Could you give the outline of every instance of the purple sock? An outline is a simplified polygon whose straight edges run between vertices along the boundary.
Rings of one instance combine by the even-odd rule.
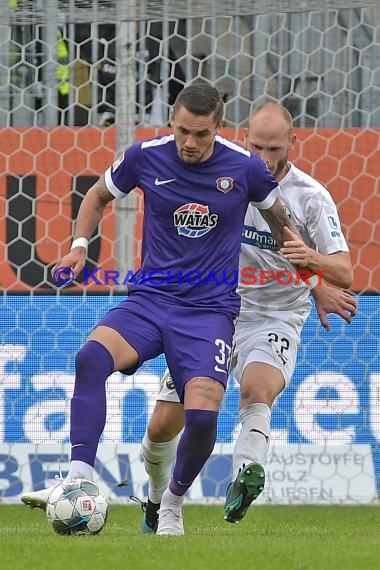
[[[175,495],[182,496],[186,493],[206,462],[212,451],[216,440],[218,412],[205,410],[191,409],[185,411],[185,428],[180,440],[177,451],[177,456],[173,474],[169,486],[170,491]]]
[[[70,439],[72,447],[71,454],[71,460],[81,460],[93,467],[99,440],[104,428],[106,419],[106,398],[105,383],[107,379],[114,371],[114,362],[110,353],[103,345],[96,341],[90,340],[79,350],[76,356],[76,374],[74,392],[71,402],[71,416]]]

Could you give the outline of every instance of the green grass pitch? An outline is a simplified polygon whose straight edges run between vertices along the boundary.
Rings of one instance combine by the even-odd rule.
[[[136,506],[111,506],[107,523],[100,535],[71,537],[57,536],[48,524],[44,512],[17,505],[1,505],[0,510],[0,569],[5,570],[162,570],[327,570],[375,570],[380,568],[380,511],[377,507],[355,506],[330,507],[320,506],[260,506],[250,509],[245,519],[237,526],[222,521],[222,506],[201,506],[185,505],[185,537],[160,537],[140,534],[141,510]]]

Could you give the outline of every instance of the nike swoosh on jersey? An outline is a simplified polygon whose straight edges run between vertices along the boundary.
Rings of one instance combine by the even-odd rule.
[[[159,180],[157,177],[154,182],[154,184],[158,186],[161,185],[162,185],[175,181],[176,179]]]

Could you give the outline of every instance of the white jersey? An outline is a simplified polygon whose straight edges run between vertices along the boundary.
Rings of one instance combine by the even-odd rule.
[[[300,331],[310,311],[309,289],[297,275],[296,269],[282,255],[270,231],[269,227],[255,207],[250,204],[245,217],[240,258],[239,285],[238,291],[241,296],[241,304],[240,321],[262,321],[269,317],[285,322],[292,327]],[[297,168],[292,164],[289,171],[279,184],[281,193],[280,198],[293,224],[298,230],[307,245],[323,254],[330,254],[341,251],[348,252],[348,247],[342,232],[336,207],[329,192],[319,183],[310,176]]]

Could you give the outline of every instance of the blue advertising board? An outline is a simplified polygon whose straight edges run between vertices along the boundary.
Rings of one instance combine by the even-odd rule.
[[[273,409],[272,424],[274,440],[279,444],[327,444],[332,445],[367,444],[371,446],[379,490],[380,466],[380,317],[379,296],[360,296],[358,314],[349,326],[336,316],[330,316],[331,331],[326,333],[320,324],[314,308],[304,328],[295,373],[289,386],[278,399]],[[0,360],[0,444],[63,444],[69,441],[69,401],[73,388],[75,355],[100,317],[121,300],[119,296],[95,295],[80,296],[74,295],[3,295],[1,300],[0,331],[2,348]],[[120,444],[139,443],[143,436],[148,418],[154,406],[154,397],[165,368],[165,359],[161,357],[146,363],[132,378],[115,373],[108,382],[108,419],[102,442]],[[238,425],[238,410],[239,388],[232,375],[219,418],[218,443],[231,444],[236,436]]]

